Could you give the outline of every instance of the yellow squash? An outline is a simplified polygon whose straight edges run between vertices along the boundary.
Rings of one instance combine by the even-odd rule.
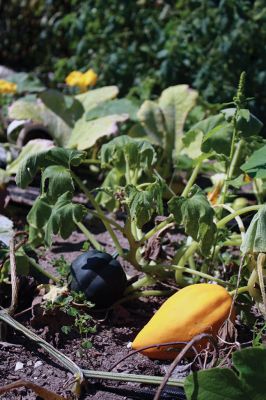
[[[225,288],[214,284],[195,284],[186,287],[180,290],[169,298],[154,315],[139,333],[132,344],[132,349],[137,349],[154,344],[171,342],[176,341],[188,342],[196,335],[203,333],[210,333],[215,336],[223,323],[229,315],[232,302],[232,298]],[[175,358],[178,350],[171,350],[172,346],[167,349],[167,347],[155,348],[142,351],[142,354],[154,359],[171,359]],[[202,348],[206,345],[206,341],[199,343],[198,348]],[[181,349],[184,345],[175,346],[176,349]]]

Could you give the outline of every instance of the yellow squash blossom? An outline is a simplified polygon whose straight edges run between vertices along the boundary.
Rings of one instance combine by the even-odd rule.
[[[17,87],[18,86],[14,83],[5,80],[1,80],[0,78],[0,94],[12,94],[16,93]]]
[[[88,87],[93,86],[96,84],[97,80],[97,74],[91,69],[89,69],[89,70],[84,73],[83,73],[79,71],[73,71],[67,76],[65,81],[68,86],[75,86],[79,88],[81,92],[85,92],[88,88]]]

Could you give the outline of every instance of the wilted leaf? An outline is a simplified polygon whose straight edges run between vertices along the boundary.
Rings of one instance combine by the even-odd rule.
[[[29,224],[29,241],[33,244],[41,243],[44,242],[47,246],[51,246],[52,242],[52,235],[59,233],[63,239],[67,239],[76,227],[75,221],[81,221],[87,210],[81,205],[72,203],[72,193],[66,192],[58,198],[57,202],[52,202],[48,200],[47,196],[44,195],[37,198],[33,206],[28,215],[27,220]]]
[[[154,212],[156,212],[160,215],[164,214],[163,213],[163,201],[162,203],[163,185],[159,180],[147,186],[145,190],[142,191],[137,189],[135,186],[131,185],[126,186],[126,194],[128,198],[128,204],[131,218],[134,220],[139,228],[143,228],[141,227],[150,220]]]
[[[75,189],[73,181],[71,175],[70,171],[61,165],[52,165],[47,167],[44,171],[42,175],[42,193],[46,192],[49,199],[55,200],[62,194],[68,191],[73,193]],[[46,184],[48,180],[48,185]]]
[[[127,120],[129,115],[123,114],[121,115],[111,115],[94,120],[90,121],[86,121],[85,116],[77,121],[73,129],[68,143],[68,147],[72,148],[76,148],[79,150],[85,150],[90,148],[95,145],[98,139],[106,136],[115,135],[118,131],[118,124]]]
[[[68,293],[68,289],[67,286],[63,286],[59,287],[54,285],[48,285],[49,289],[48,291],[43,297],[44,300],[49,301],[53,304],[57,299],[59,297],[66,293]]]
[[[118,169],[114,168],[112,170],[108,172],[101,186],[101,190],[99,192],[96,197],[96,201],[103,207],[108,209],[108,210],[112,211],[116,208],[117,202],[114,196],[114,192],[118,187],[123,185],[125,180],[124,174],[119,171]]]
[[[40,169],[53,165],[58,165],[70,169],[71,165],[76,166],[80,164],[82,160],[85,156],[85,154],[76,150],[65,149],[58,147],[54,147],[48,150],[38,153],[26,158],[19,166],[18,171],[16,177],[16,181],[17,185],[23,188],[27,187],[31,183],[33,179]]]
[[[67,239],[75,229],[76,225],[75,221],[80,222],[86,214],[86,208],[80,204],[76,204],[72,203],[72,193],[66,192],[58,198],[57,202],[53,205],[51,214],[49,219],[45,228],[45,243],[50,247],[52,243],[52,234],[59,234],[63,239]]]
[[[204,192],[199,189],[196,185],[194,185],[188,198],[180,197],[174,197],[168,202],[169,210],[174,216],[177,224],[183,224],[186,234],[200,243],[200,247],[203,254],[208,254],[213,243],[216,230],[216,226],[213,221],[214,217],[214,212]]]
[[[54,147],[54,145],[52,141],[44,139],[36,139],[29,141],[22,149],[22,150],[19,155],[12,163],[8,165],[7,170],[8,174],[16,174],[29,157],[33,156],[34,157],[41,153],[45,152],[49,149],[53,147]]]
[[[126,168],[126,163],[128,163],[129,168],[132,170],[140,168],[144,170],[149,169],[156,161],[156,154],[154,149],[152,145],[148,142],[144,140],[140,139],[135,139],[125,135],[112,139],[109,143],[103,145],[101,151],[101,164],[103,168],[107,165],[111,165],[116,168],[121,172],[125,172]]]

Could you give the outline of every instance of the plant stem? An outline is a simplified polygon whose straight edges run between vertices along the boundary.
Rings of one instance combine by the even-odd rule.
[[[135,291],[145,286],[147,286],[151,285],[155,283],[155,278],[154,280],[151,276],[145,275],[145,276],[139,279],[135,282],[129,286],[127,288],[124,293],[126,295]]]
[[[145,290],[143,291],[137,291],[127,296],[122,298],[113,304],[110,308],[111,309],[115,307],[115,306],[123,303],[129,301],[140,298],[141,297],[161,296],[167,296],[171,294],[172,292],[173,291],[165,290]]]
[[[5,310],[0,310],[0,320],[1,320],[15,329],[23,333],[27,337],[32,340],[38,345],[46,350],[50,354],[58,360],[63,366],[77,377],[82,384],[83,377],[95,379],[100,379],[120,381],[133,382],[147,384],[152,384],[157,385],[161,383],[164,377],[119,373],[111,372],[90,370],[82,369],[69,358],[62,353],[44,340],[22,325],[10,316],[8,314]],[[173,379],[169,379],[168,386],[183,387],[183,380]]]
[[[253,211],[257,211],[264,205],[253,205],[255,206],[250,206],[242,208],[227,216],[223,218],[219,221],[217,223],[217,228],[221,228],[223,227],[230,221],[239,215]]]
[[[10,316],[8,314],[3,308],[0,312],[0,319],[15,329],[23,333],[27,337],[32,340],[38,345],[46,350],[50,354],[56,358],[64,367],[70,371],[75,375],[77,375],[82,381],[83,375],[82,370],[70,359],[39,336],[34,333],[25,327]]]
[[[196,164],[196,165],[185,187],[181,195],[183,197],[187,197],[196,179],[202,164],[202,160],[199,160]]]
[[[174,221],[174,217],[171,213],[166,219],[159,224],[155,226],[155,227],[145,234],[139,242],[140,246],[142,244],[151,237],[158,232],[164,228],[169,224],[170,224]]]
[[[125,382],[131,382],[147,384],[158,385],[163,381],[163,377],[157,376],[151,376],[132,374],[120,373],[100,371],[90,370],[86,370],[82,370],[86,378],[111,380]],[[167,381],[167,385],[177,387],[183,387],[184,384],[182,380],[174,379],[176,378],[172,378]]]
[[[96,250],[100,251],[104,251],[105,250],[103,246],[97,241],[92,233],[85,227],[83,223],[75,221],[76,224],[86,237]]]
[[[188,273],[192,275],[195,275],[203,278],[206,279],[214,281],[222,285],[223,286],[231,286],[231,284],[218,278],[214,277],[211,275],[183,266],[177,265],[159,265],[157,266],[162,267],[166,269],[170,269]]]
[[[230,160],[231,160],[229,168],[226,179],[224,183],[222,192],[219,203],[218,201],[218,204],[224,204],[226,197],[228,189],[228,180],[232,179],[234,172],[236,166],[241,152],[241,148],[244,142],[242,139],[237,143],[236,148],[234,145],[236,133],[236,127],[234,127],[232,142],[230,154]]]
[[[106,220],[104,217],[104,214],[96,201],[93,196],[81,180],[75,173],[71,172],[72,177],[80,188],[85,194],[97,212],[103,223],[106,229],[109,233],[120,256],[123,256],[123,251],[122,247],[121,247],[116,235],[113,230],[110,224]]]
[[[230,295],[233,296],[235,295],[235,293],[239,294],[243,293],[248,292],[249,287],[248,286],[245,286],[241,287],[237,288],[239,289],[235,289],[229,292]]]
[[[34,259],[30,257],[25,253],[25,255],[29,262],[32,267],[37,271],[51,280],[55,283],[59,283],[61,280],[58,278],[52,275],[41,267]]]

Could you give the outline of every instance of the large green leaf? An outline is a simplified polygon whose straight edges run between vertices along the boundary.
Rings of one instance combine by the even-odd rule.
[[[107,208],[109,211],[113,211],[116,207],[118,205],[118,201],[115,198],[115,194],[118,187],[123,185],[124,187],[125,179],[124,173],[122,173],[116,168],[114,168],[108,172],[101,186],[101,190],[99,192],[96,197],[96,201],[103,207]]]
[[[266,205],[264,205],[254,216],[245,235],[243,242],[241,246],[241,250],[244,254],[251,253],[258,253],[262,252],[266,253]]]
[[[244,350],[233,353],[233,363],[235,367],[239,372],[239,377],[246,391],[249,393],[252,400],[261,400],[265,399],[266,389],[266,382],[265,378],[266,374],[266,349],[258,348],[249,348]]]
[[[21,99],[13,103],[9,108],[9,117],[16,120],[22,120],[36,122],[41,124],[42,126],[49,134],[54,140],[57,145],[64,146],[69,139],[71,131],[71,127],[61,118],[45,106],[40,100],[36,101],[28,101]]]
[[[127,202],[132,220],[136,222],[137,226],[140,228],[151,219],[152,216],[155,211],[160,215],[164,214],[163,213],[163,201],[162,203],[163,185],[159,180],[147,186],[145,190],[142,191],[137,189],[134,185],[127,185],[125,189],[128,198]]]
[[[242,170],[247,174],[253,178],[257,178],[264,179],[266,178],[266,145],[255,151],[250,157],[241,167]]]
[[[190,89],[188,85],[178,85],[170,87],[163,91],[157,103],[152,101],[145,101],[138,112],[138,117],[148,136],[150,136],[153,142],[160,145],[164,148],[166,156],[172,158],[172,155],[177,156],[183,146],[182,141],[184,124],[188,114],[195,104],[198,94],[195,90]]]
[[[49,150],[34,154],[26,158],[20,163],[16,177],[16,181],[17,185],[23,188],[27,187],[32,181],[36,174],[43,168],[53,165],[61,166],[67,169],[71,169],[71,165],[76,166],[80,164],[82,160],[85,156],[85,154],[76,150],[66,149],[61,148],[57,147],[54,147]]]
[[[223,114],[219,114],[214,116],[211,116],[199,122],[192,127],[188,133],[188,135],[185,140],[187,141],[186,145],[190,144],[189,142],[193,137],[194,133],[194,139],[196,134],[202,134],[202,143],[201,148],[202,152],[207,153],[214,151],[219,154],[224,154],[228,156],[230,154],[231,146],[232,132],[233,134],[233,127],[230,123],[226,122],[225,118]]]
[[[82,220],[86,212],[85,207],[79,204],[72,203],[72,193],[67,192],[63,194],[54,202],[45,195],[38,197],[35,202],[27,218],[29,225],[29,241],[34,245],[44,243],[48,246],[51,246],[53,234],[60,234],[63,239],[67,239],[76,227],[75,221],[79,222]]]
[[[103,168],[107,165],[111,165],[116,168],[121,172],[126,172],[126,163],[128,163],[129,169],[133,170],[142,168],[141,169],[145,170],[150,168],[156,161],[156,154],[154,149],[152,145],[148,142],[144,140],[140,139],[135,139],[125,135],[118,137],[103,145],[101,151],[101,164]]]
[[[9,74],[8,80],[17,84],[17,92],[20,93],[28,92],[33,93],[39,92],[45,89],[44,85],[42,83],[37,77],[27,73],[23,72],[18,72],[20,73],[14,73],[10,75]]]
[[[194,373],[187,378],[184,386],[186,395],[188,400],[252,400],[252,398],[248,396],[241,384],[238,378],[234,372],[228,369],[215,368],[211,370],[202,371]]]
[[[45,152],[49,149],[53,147],[54,147],[54,145],[52,141],[43,139],[36,139],[29,141],[22,149],[22,150],[19,155],[12,163],[8,165],[7,170],[8,174],[16,174],[28,158],[32,156],[33,156],[34,160],[38,154]],[[29,171],[25,171],[26,173]]]
[[[165,147],[169,149],[169,151],[175,150],[175,158],[180,151],[182,147],[182,141],[184,124],[188,114],[195,104],[198,96],[198,93],[187,85],[179,85],[170,87],[163,91],[159,100],[159,106],[163,113],[166,127],[167,134],[165,140]]]
[[[233,354],[233,364],[238,372],[238,375],[227,368],[222,369],[216,368],[195,372],[187,377],[184,384],[185,392],[188,400],[265,400],[266,386],[265,373],[266,375],[266,349],[254,348],[240,350]]]
[[[86,121],[85,116],[78,120],[75,125],[73,129],[68,143],[68,147],[72,148],[76,148],[79,150],[85,150],[91,148],[100,138],[117,134],[118,130],[118,124],[127,120],[129,115],[123,114],[121,115],[111,115],[94,120],[90,121]]]
[[[138,111],[137,115],[142,126],[152,141],[154,143],[163,147],[165,142],[166,132],[166,128],[164,118],[162,111],[156,102],[148,100],[146,100],[142,105]]]
[[[43,122],[43,118],[41,113],[40,104],[36,102],[30,101],[26,101],[22,99],[16,101],[10,106],[8,110],[8,117],[17,120],[31,120],[37,122]]]
[[[93,108],[97,106],[97,105],[106,101],[114,99],[117,95],[119,91],[117,86],[107,86],[97,89],[91,90],[85,93],[77,95],[76,99],[81,102],[84,108],[85,112],[89,111]]]
[[[43,242],[45,234],[45,229],[47,222],[51,216],[52,208],[47,199],[46,196],[39,196],[35,201],[27,217],[27,220],[29,224],[29,242],[35,245],[40,244]]]
[[[49,199],[55,200],[62,194],[68,191],[69,192],[74,193],[75,188],[74,183],[71,176],[70,170],[66,169],[63,165],[51,165],[46,168],[42,174],[42,193],[46,192]],[[47,183],[48,180],[48,185]],[[47,190],[46,188],[47,185]]]
[[[125,98],[121,99],[117,99],[104,102],[104,103],[97,106],[90,110],[86,115],[86,119],[87,121],[102,117],[104,117],[110,115],[116,115],[127,114],[131,120],[136,121],[137,121],[137,111],[138,109],[136,105],[131,101],[128,99]]]
[[[192,237],[196,241],[200,243],[201,250],[203,254],[208,254],[213,243],[216,230],[216,226],[213,221],[214,217],[214,212],[206,197],[205,193],[199,189],[196,185],[194,185],[188,198],[180,197],[174,197],[168,202],[169,210],[174,216],[177,224],[183,224],[186,234]]]
[[[52,208],[52,212],[45,229],[45,243],[50,247],[52,243],[52,235],[59,233],[63,239],[67,239],[76,228],[76,224],[75,221],[80,222],[86,214],[86,208],[79,204],[75,204],[71,202],[72,198],[72,193],[67,192],[59,197],[57,201]]]
[[[80,101],[71,96],[67,96],[58,91],[53,89],[49,89],[39,94],[39,97],[45,105],[48,108],[61,118],[65,123],[71,127],[73,127],[76,121],[81,118],[84,112],[84,109]]]

